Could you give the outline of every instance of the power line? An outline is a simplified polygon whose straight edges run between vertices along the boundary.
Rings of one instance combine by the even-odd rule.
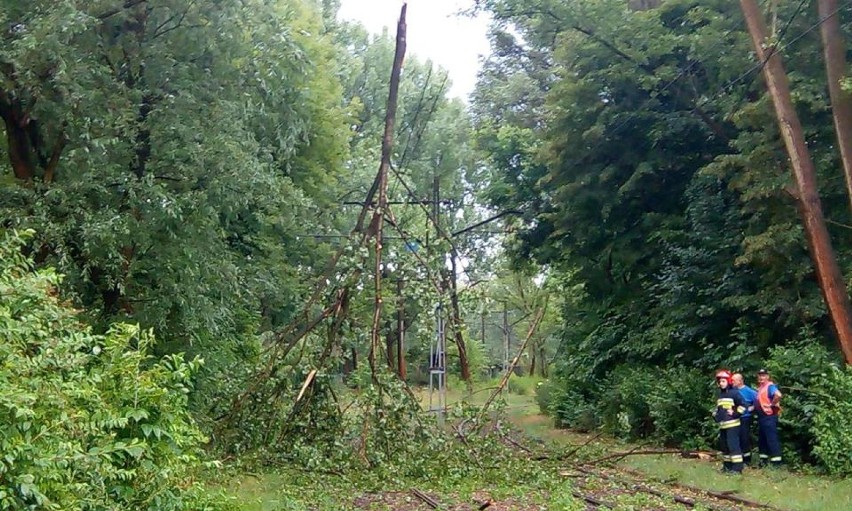
[[[813,25],[783,45],[774,45],[767,53],[766,57],[739,76],[723,85],[712,95],[694,105],[693,111],[704,106],[724,93],[756,71],[762,70],[774,54],[783,51],[820,26],[827,20],[836,15],[843,9],[852,5],[852,0],[848,0],[834,11],[828,14]],[[663,87],[660,91],[652,92],[652,96],[643,102],[637,110],[643,109],[654,99],[688,73],[700,61],[694,61],[685,68]],[[803,8],[807,0],[801,0],[792,16],[788,19],[779,35],[779,43]],[[614,135],[632,120],[628,118],[616,125],[609,134]],[[731,35],[735,30],[731,29],[726,32],[725,36]],[[598,149],[606,142],[601,142],[593,149]]]

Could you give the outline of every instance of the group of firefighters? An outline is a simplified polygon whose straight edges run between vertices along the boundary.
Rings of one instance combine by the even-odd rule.
[[[751,429],[752,419],[757,416],[758,432],[758,448],[761,466],[770,465],[780,465],[782,461],[782,452],[777,430],[782,394],[778,388],[770,379],[769,373],[764,368],[757,372],[758,384],[757,391],[745,385],[742,375],[724,370],[717,372],[716,379],[719,391],[714,417],[720,428],[719,433],[720,446],[723,457],[723,472],[741,473],[744,467],[751,463],[752,440]]]

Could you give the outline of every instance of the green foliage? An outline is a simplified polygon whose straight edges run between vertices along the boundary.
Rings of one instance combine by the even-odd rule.
[[[31,263],[21,255],[21,239],[7,233],[0,242],[0,385],[3,389],[0,399],[0,507],[15,509],[115,509],[148,510],[213,509],[215,503],[193,478],[203,462],[200,447],[205,440],[187,412],[187,399],[193,375],[201,365],[199,358],[187,363],[177,354],[155,362],[148,354],[154,340],[150,333],[131,325],[116,324],[105,335],[96,335],[80,322],[75,311],[57,298],[56,288],[62,279],[52,270],[31,271]]]
[[[557,426],[568,427],[582,431],[589,431],[600,427],[616,436],[629,440],[647,439],[668,445],[707,446],[716,432],[708,414],[712,408],[713,390],[704,374],[698,371],[682,368],[663,369],[621,366],[605,382],[593,387],[585,387],[579,382],[557,378],[543,383],[538,398],[542,411],[554,417]]]
[[[843,419],[850,410],[848,404],[852,399],[852,372],[847,368],[841,367],[836,356],[814,339],[812,331],[804,330],[797,344],[773,349],[767,365],[772,374],[772,378],[784,393],[780,418],[782,439],[786,447],[785,454],[790,462],[797,464],[804,462],[816,463],[830,473],[844,476],[852,473],[852,459],[844,447],[852,434],[847,421]]]
[[[830,474],[847,477],[852,475],[852,455],[848,447],[852,441],[852,425],[848,419],[852,410],[852,369],[829,366],[813,388],[819,395],[818,407],[813,416],[811,430],[814,440],[813,454]]]
[[[717,1],[668,0],[638,13],[616,0],[554,1],[489,0],[478,3],[495,17],[492,39],[493,55],[487,60],[474,102],[478,144],[490,157],[491,172],[485,198],[496,209],[520,209],[523,214],[510,221],[514,234],[505,245],[518,267],[533,260],[547,267],[563,291],[561,342],[544,406],[562,425],[601,424],[608,430],[629,438],[649,438],[673,444],[702,445],[713,437],[705,406],[712,393],[705,377],[720,366],[752,371],[765,359],[776,366],[779,382],[830,395],[845,385],[835,377],[830,385],[820,380],[835,357],[822,347],[834,334],[820,294],[790,186],[788,163],[763,83],[743,73],[754,65],[737,3]],[[840,180],[824,72],[817,38],[798,38],[783,51],[797,107],[814,154],[826,217],[845,224],[849,217],[848,198]],[[826,460],[816,457],[814,419],[823,404],[812,395],[790,395],[782,425],[785,444],[798,452],[797,458],[827,466]],[[773,14],[788,21],[782,44],[808,29],[815,19],[784,4]],[[832,227],[832,239],[844,272],[850,274],[851,232]],[[832,438],[826,421],[819,432],[826,446],[845,437],[841,427]],[[843,463],[829,455],[835,468]]]
[[[309,1],[243,1],[190,2],[159,0],[148,2],[0,2],[2,26],[11,27],[0,53],[0,113],[5,121],[0,175],[16,177],[1,184],[0,213],[5,227],[38,231],[28,245],[39,267],[55,267],[65,275],[62,292],[82,306],[96,328],[104,331],[113,320],[131,320],[157,332],[159,353],[182,352],[212,354],[204,374],[220,374],[241,361],[243,351],[252,352],[255,332],[287,322],[304,291],[305,279],[325,257],[328,248],[302,236],[325,231],[334,219],[323,213],[339,188],[336,178],[348,154],[349,124],[343,104],[334,44],[326,34],[317,4]],[[26,176],[12,155],[19,149],[25,153]],[[24,139],[20,147],[5,147],[17,137]],[[48,168],[52,156],[58,157],[51,176]],[[215,378],[204,378],[205,383],[215,387]]]

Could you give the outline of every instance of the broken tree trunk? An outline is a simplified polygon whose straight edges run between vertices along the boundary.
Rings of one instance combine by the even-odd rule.
[[[775,109],[781,134],[790,157],[793,174],[798,190],[798,200],[808,243],[817,278],[846,363],[852,363],[852,308],[842,275],[831,243],[819,197],[814,168],[804,137],[802,128],[792,102],[788,81],[779,53],[764,46],[766,39],[765,23],[756,0],[739,0],[758,59],[764,63],[763,72]]]
[[[506,371],[500,383],[483,406],[477,416],[476,422],[481,426],[481,421],[496,396],[500,394],[506,385],[531,338],[532,338],[544,313],[544,309],[539,309],[530,325],[529,330],[525,339],[517,354],[512,360],[506,369]]]
[[[375,269],[374,284],[375,288],[374,311],[371,335],[371,346],[369,354],[369,361],[374,381],[376,372],[376,353],[379,349],[380,327],[380,322],[382,310],[382,279],[383,275],[382,252],[384,216],[387,208],[387,188],[398,99],[398,93],[402,67],[406,48],[406,18],[407,4],[403,3],[397,29],[395,56],[391,73],[384,132],[382,144],[381,159],[377,179],[378,200],[373,215],[368,235],[373,237],[375,250]]]

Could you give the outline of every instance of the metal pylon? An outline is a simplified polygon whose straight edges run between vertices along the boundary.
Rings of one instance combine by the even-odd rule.
[[[445,324],[442,303],[439,303],[435,312],[435,334],[433,342],[430,347],[429,378],[429,408],[430,412],[435,412],[438,418],[439,424],[443,424],[446,407],[446,345]]]

